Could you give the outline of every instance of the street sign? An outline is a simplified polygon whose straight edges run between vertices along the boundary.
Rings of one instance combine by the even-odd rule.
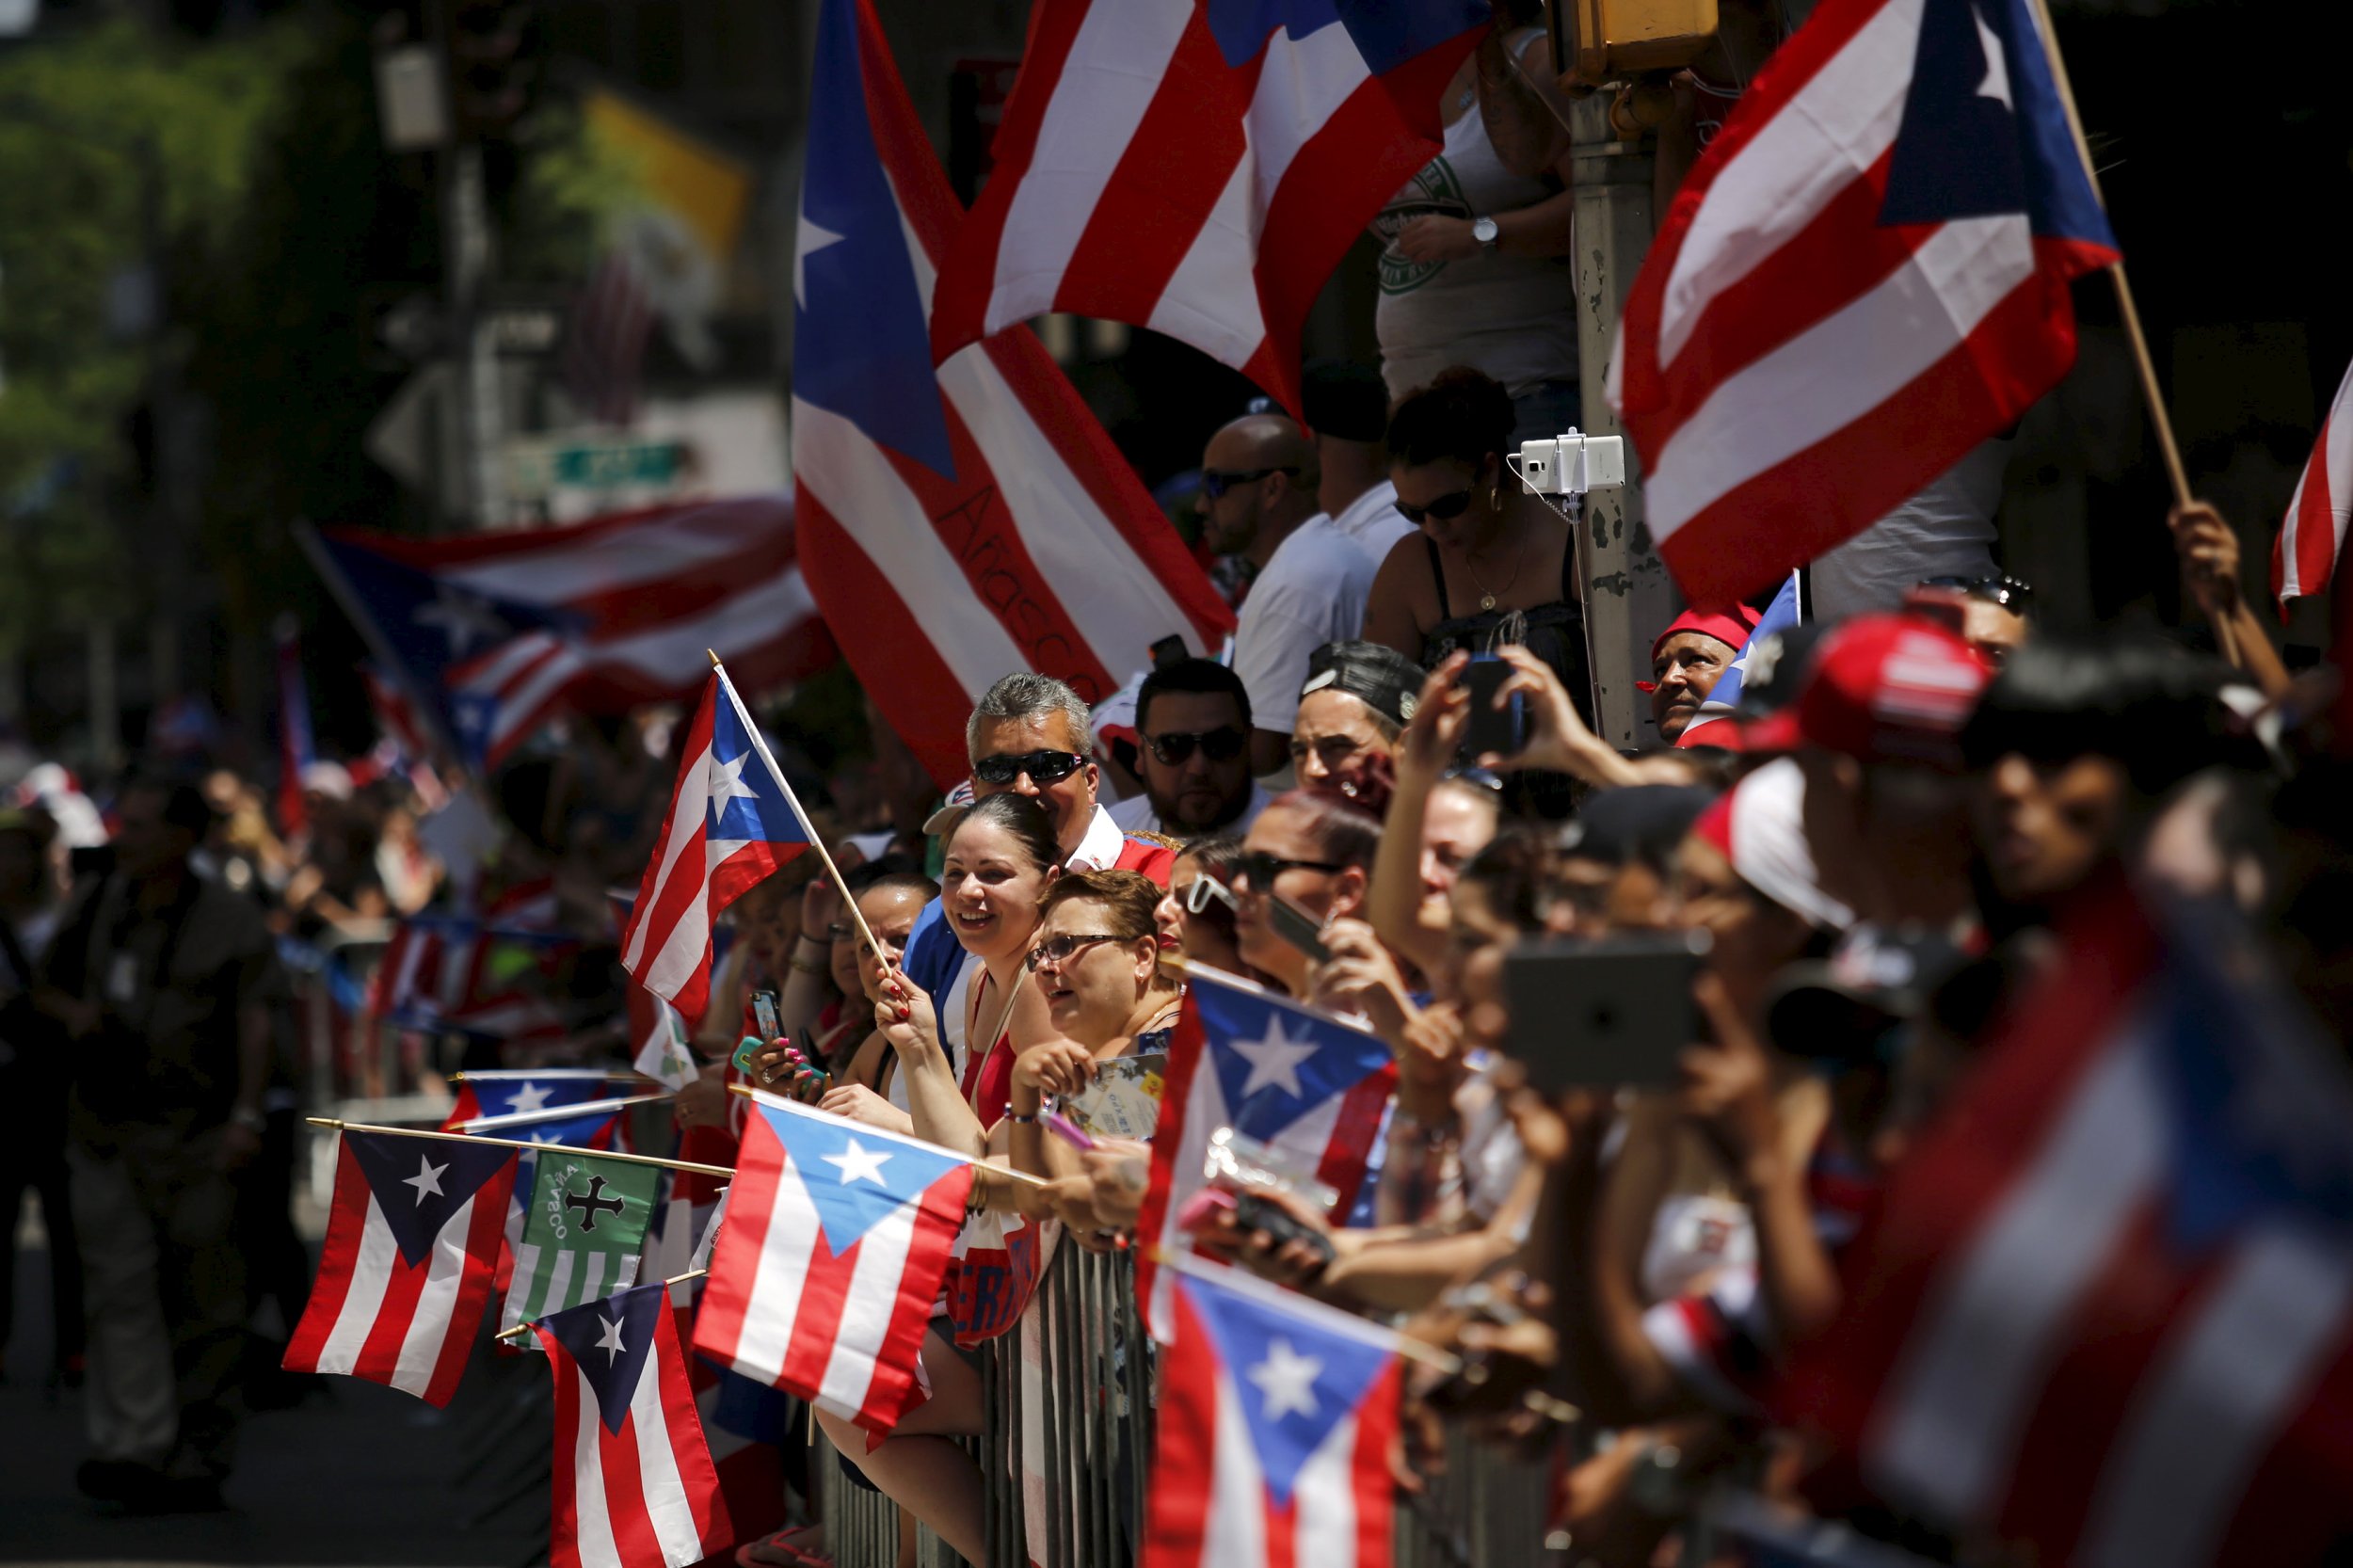
[[[542,499],[557,488],[609,489],[630,487],[661,487],[672,483],[680,473],[685,455],[684,444],[674,440],[606,441],[516,441],[507,447],[510,489],[517,498]]]

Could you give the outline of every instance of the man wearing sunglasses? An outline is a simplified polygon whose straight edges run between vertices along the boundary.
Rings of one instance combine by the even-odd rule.
[[[1164,845],[1128,838],[1098,801],[1100,768],[1090,760],[1094,745],[1091,707],[1068,684],[1046,675],[1019,671],[1000,678],[983,695],[968,722],[967,741],[974,776],[923,824],[926,834],[944,839],[974,798],[1013,792],[1033,797],[1052,817],[1064,870],[1124,869],[1141,872],[1165,888],[1175,866],[1175,853]],[[965,989],[980,964],[958,944],[936,898],[920,914],[905,948],[901,968],[934,999],[945,1042],[953,1053],[964,1048]]]
[[[1245,415],[1216,431],[1208,443],[1203,457],[1202,500],[1208,543],[1219,553],[1241,556],[1256,573],[1239,616],[1233,666],[1248,695],[1255,724],[1249,746],[1252,774],[1280,775],[1286,767],[1300,683],[1313,649],[1328,642],[1357,637],[1379,561],[1369,547],[1341,532],[1317,504],[1320,474],[1314,449],[1297,424],[1275,413]]]
[[[1271,798],[1251,777],[1248,753],[1252,709],[1241,680],[1232,670],[1209,659],[1178,660],[1152,671],[1138,692],[1135,721],[1142,744],[1139,765],[1145,792],[1111,808],[1112,820],[1128,832],[1153,832],[1184,839],[1223,832],[1244,833]]]

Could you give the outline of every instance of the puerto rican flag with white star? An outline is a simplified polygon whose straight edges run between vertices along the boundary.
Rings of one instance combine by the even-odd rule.
[[[1138,1253],[1139,1295],[1155,1337],[1168,1343],[1175,1331],[1168,1276],[1151,1261],[1160,1253],[1190,1252],[1193,1244],[1176,1221],[1206,1183],[1204,1165],[1211,1134],[1225,1127],[1260,1144],[1336,1192],[1335,1219],[1343,1222],[1356,1210],[1397,1081],[1393,1055],[1387,1044],[1368,1030],[1328,1013],[1299,1004],[1241,978],[1195,966],[1171,1043],[1149,1188],[1138,1226],[1145,1243]]]
[[[1385,1453],[1396,1433],[1401,1378],[1397,1336],[1376,1325],[1231,1270],[1189,1260],[1165,1272],[1176,1334],[1162,1362],[1157,1446],[1142,1568],[1267,1568],[1303,1563],[1324,1568],[1386,1568],[1392,1560],[1393,1502]]]
[[[684,1568],[730,1548],[735,1539],[708,1449],[665,1288],[656,1281],[542,1318],[533,1326],[553,1369],[555,1453],[550,1563],[554,1568]]]
[[[695,1329],[697,1352],[749,1378],[790,1392],[871,1431],[887,1433],[920,1398],[918,1357],[972,1181],[969,1160],[946,1149],[756,1092]]]
[[[714,670],[680,749],[681,765],[673,799],[621,937],[623,964],[635,983],[673,1006],[690,1024],[699,1023],[708,1004],[715,918],[745,891],[809,849],[812,837],[804,814],[760,740],[756,726],[723,670]]]
[[[387,1384],[443,1407],[454,1394],[489,1294],[502,1243],[518,1152],[511,1147],[347,1130],[343,1132],[332,1205],[316,1283],[282,1361],[287,1371],[346,1374]]]

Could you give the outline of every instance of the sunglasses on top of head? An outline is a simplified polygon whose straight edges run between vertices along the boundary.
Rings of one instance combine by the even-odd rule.
[[[1918,586],[1957,591],[2023,615],[2031,608],[2035,592],[2030,584],[2008,575],[1975,578],[1960,575],[1941,575],[1923,579]]]
[[[1011,785],[1026,773],[1033,783],[1043,786],[1059,782],[1079,770],[1084,760],[1075,753],[1053,749],[1042,749],[1024,753],[998,754],[981,759],[974,764],[973,775],[977,781],[993,786]]]
[[[1205,468],[1200,474],[1202,494],[1210,501],[1219,500],[1230,490],[1239,487],[1256,483],[1276,473],[1295,476],[1300,472],[1296,465],[1263,468],[1250,471],[1223,471]]]
[[[1196,746],[1212,761],[1228,761],[1241,755],[1247,743],[1247,733],[1239,727],[1228,726],[1197,732],[1168,732],[1144,738],[1154,758],[1163,765],[1179,766],[1190,759]]]

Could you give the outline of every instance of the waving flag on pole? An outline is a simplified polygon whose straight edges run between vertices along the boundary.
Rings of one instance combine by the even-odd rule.
[[[456,1387],[491,1288],[517,1160],[512,1148],[345,1130],[342,1135],[331,1210],[317,1279],[282,1363],[289,1371],[348,1374],[378,1382],[444,1407]]]
[[[2027,999],[1890,1181],[1879,1216],[1847,1256],[1846,1310],[1793,1368],[1782,1410],[1841,1444],[1878,1497],[1978,1539],[2027,1543],[2033,1559],[2096,1568],[2317,1561],[2353,1530],[2353,1494],[2345,1487],[2353,1407],[2353,1104],[2335,1032],[2315,1025],[2229,910],[2140,908],[2120,878],[2071,925],[2042,993]]]
[[[1189,1261],[1169,1270],[1176,1333],[1162,1366],[1156,1456],[1143,1568],[1389,1568],[1394,1508],[1386,1451],[1396,1433],[1401,1378],[1397,1336],[1371,1323],[1232,1270]]]
[[[726,1224],[719,1232],[696,1327],[696,1350],[742,1374],[784,1389],[872,1431],[887,1432],[918,1397],[916,1360],[972,1181],[970,1161],[947,1150],[759,1093],[743,1136]]]
[[[1714,745],[1732,731],[1728,728],[1714,734],[1705,733],[1705,727],[1732,717],[1737,708],[1753,658],[1767,648],[1767,641],[1801,624],[1801,575],[1794,569],[1753,629],[1739,651],[1674,743],[1677,747]]]
[[[652,1283],[541,1319],[534,1326],[553,1371],[555,1446],[550,1562],[559,1568],[683,1568],[723,1552],[734,1544],[665,1290]]]
[[[993,144],[994,173],[958,235],[936,310],[932,337],[939,356],[1049,311],[1114,319],[1168,334],[1250,376],[1288,408],[1297,409],[1300,328],[1332,269],[1386,200],[1443,147],[1440,93],[1493,14],[1482,0],[1043,0],[1033,12],[1025,57]]]
[[[1214,969],[1196,967],[1192,972],[1170,1050],[1148,1191],[1139,1222],[1138,1296],[1154,1335],[1165,1342],[1175,1331],[1166,1273],[1154,1257],[1192,1250],[1175,1219],[1205,1184],[1205,1159],[1212,1132],[1226,1127],[1293,1160],[1337,1192],[1336,1214],[1349,1216],[1363,1191],[1397,1077],[1392,1051],[1371,1032]]]
[[[2283,609],[2290,600],[2327,590],[2353,513],[2353,368],[2348,368],[2325,419],[2277,538],[2272,559],[2272,587]]]
[[[823,0],[818,22],[793,285],[792,456],[808,584],[869,695],[944,790],[969,773],[962,737],[971,700],[1004,672],[1030,668],[1066,680],[1089,701],[1111,695],[1162,637],[1178,634],[1193,651],[1214,652],[1232,625],[1232,616],[1131,470],[1032,332],[1012,329],[934,364],[928,323],[932,289],[959,211],[865,0]]]
[[[1680,189],[1628,295],[1609,375],[1610,395],[1643,460],[1648,524],[1689,599],[1703,603],[1743,598],[1867,526],[2016,419],[2067,372],[2076,349],[2070,280],[2118,261],[2117,244],[2079,156],[2030,0],[1825,0],[1765,67]]]
[[[699,1021],[707,1006],[715,917],[746,890],[808,850],[815,836],[724,670],[713,670],[680,747],[682,764],[674,795],[622,936],[622,961],[635,984],[670,1003],[690,1022]]]
[[[501,1329],[599,1298],[634,1284],[661,1173],[660,1167],[633,1160],[616,1160],[552,1147],[536,1154],[533,1184],[523,1211],[521,1236],[513,1248],[513,1270],[504,1303]]]

